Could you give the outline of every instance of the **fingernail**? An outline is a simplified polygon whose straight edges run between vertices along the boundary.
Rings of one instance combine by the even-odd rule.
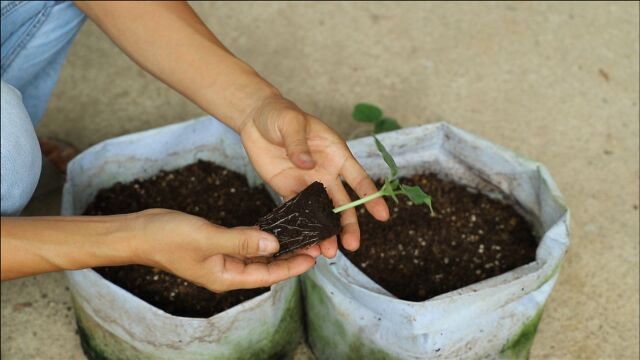
[[[261,238],[259,241],[259,251],[260,255],[268,255],[276,252],[278,247],[276,241],[273,240],[268,238]]]
[[[299,159],[303,162],[310,164],[312,164],[314,163],[313,159],[310,154],[306,153],[302,153],[299,155]]]

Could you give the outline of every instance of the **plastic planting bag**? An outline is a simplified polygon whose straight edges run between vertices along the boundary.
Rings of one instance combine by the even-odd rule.
[[[264,359],[284,356],[293,350],[303,335],[301,298],[298,278],[271,287],[270,291],[209,318],[188,318],[173,316],[145,302],[103,278],[91,269],[67,272],[82,346],[90,359]],[[67,178],[63,194],[62,215],[80,215],[99,189],[118,183],[151,176],[162,170],[173,170],[201,159],[212,161],[232,170],[246,174],[251,184],[255,184],[257,178],[241,145],[239,138],[233,131],[211,117],[207,117],[116,138],[98,144],[83,152],[69,164]]]
[[[527,358],[545,303],[557,279],[559,267],[569,244],[569,215],[558,189],[544,166],[447,124],[440,123],[386,133],[378,136],[397,162],[401,176],[434,172],[444,178],[478,189],[484,193],[516,204],[534,227],[540,239],[534,262],[498,276],[421,302],[400,301],[371,280],[341,254],[332,260],[319,259],[315,268],[303,276],[303,292],[306,310],[308,338],[313,351],[319,359],[440,359]],[[366,137],[349,142],[351,150],[373,178],[383,178],[389,171],[376,149],[372,137]]]

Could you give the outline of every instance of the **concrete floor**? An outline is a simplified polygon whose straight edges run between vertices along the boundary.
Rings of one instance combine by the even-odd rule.
[[[305,110],[319,116],[346,136],[356,128],[349,119],[352,106],[361,100],[376,103],[406,126],[445,120],[546,164],[562,190],[572,211],[572,244],[558,282],[546,308],[530,358],[638,359],[639,355],[639,281],[638,277],[639,241],[639,3],[518,3],[198,3],[193,6],[230,49],[247,61]],[[110,137],[199,116],[203,112],[135,66],[92,24],[87,23],[73,46],[39,133],[68,140],[83,148]],[[60,273],[2,283],[2,359],[82,359],[66,288]],[[28,214],[56,213],[60,194],[53,192],[33,200]]]

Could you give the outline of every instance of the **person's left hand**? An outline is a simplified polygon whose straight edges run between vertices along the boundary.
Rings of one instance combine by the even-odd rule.
[[[277,192],[287,199],[294,196],[314,181],[319,181],[324,184],[336,207],[351,202],[342,182],[341,176],[361,198],[377,191],[376,186],[353,156],[345,143],[337,133],[317,118],[305,113],[289,100],[279,96],[274,96],[262,102],[251,111],[240,127],[241,139],[252,163],[261,177]],[[357,250],[360,243],[360,234],[355,209],[349,209],[341,213],[342,230],[340,235],[344,248],[351,251]],[[368,211],[378,220],[385,221],[389,218],[389,210],[384,200],[379,198],[365,203]],[[331,258],[335,256],[337,251],[337,242],[335,236],[318,244],[323,256]],[[311,248],[308,253],[317,253],[317,249]]]

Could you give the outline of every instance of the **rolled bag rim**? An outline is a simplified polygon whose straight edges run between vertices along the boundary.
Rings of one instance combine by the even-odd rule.
[[[84,269],[82,270],[64,271],[66,277],[73,285],[73,295],[77,298],[84,299],[88,298],[87,293],[82,293],[78,292],[78,288],[85,286],[81,283],[87,280],[99,282],[105,286],[109,292],[115,293],[118,297],[127,298],[127,302],[135,303],[136,306],[140,306],[154,314],[154,317],[159,317],[168,320],[190,323],[195,322],[210,325],[216,320],[225,316],[231,316],[239,312],[252,309],[264,302],[265,298],[271,297],[276,289],[285,291],[290,287],[289,283],[293,281],[295,283],[297,279],[293,279],[272,285],[268,291],[232,307],[226,310],[205,318],[190,317],[173,315],[143,300],[117,285],[106,279],[92,269]]]
[[[299,278],[294,278],[271,286],[269,291],[207,318],[193,318],[172,315],[152,305],[104,278],[91,268],[73,271],[65,271],[75,306],[81,307],[100,327],[148,356],[156,356],[162,348],[170,353],[176,351],[195,351],[191,356],[203,356],[203,348],[218,340],[211,333],[211,328],[220,329],[218,339],[224,338],[225,329],[235,325],[237,315],[258,313],[265,304],[270,304],[267,321],[275,327],[284,319],[290,302],[298,302],[294,307],[302,305],[299,301],[300,293]],[[228,127],[209,116],[195,119],[107,139],[86,149],[69,163],[69,172],[64,185],[61,211],[61,215],[76,215],[80,212],[75,192],[88,191],[85,189],[77,190],[72,182],[79,176],[87,177],[85,188],[98,187],[94,183],[94,175],[115,162],[108,159],[110,154],[95,156],[103,162],[99,165],[84,160],[102,152],[117,153],[124,150],[125,155],[129,143],[157,136],[162,147],[163,136],[170,140],[176,138],[174,132],[183,133],[201,132],[215,134],[225,146],[229,143],[239,143],[239,137]],[[161,155],[149,157],[140,156],[136,159],[140,161],[160,161],[167,156],[176,156],[193,152],[193,158],[178,166],[169,166],[169,168],[180,167],[200,159],[200,152],[204,153],[211,140],[201,133],[197,141],[178,149],[172,149]],[[231,165],[218,162],[222,166],[243,173],[250,182],[255,175],[249,165],[241,163],[248,161],[246,154]],[[121,314],[116,314],[117,320],[113,320],[113,309],[125,311],[132,308],[137,310],[136,321],[145,325],[133,324],[127,327]],[[149,172],[153,174],[166,169],[162,166]],[[109,305],[95,309],[104,303],[104,299],[109,299]],[[112,184],[123,179],[108,179]],[[150,334],[153,334],[153,342],[149,342]],[[256,323],[256,328],[264,324]],[[150,332],[149,328],[159,330]],[[126,157],[117,161],[126,161]]]
[[[273,285],[269,291],[207,318],[192,318],[172,315],[148,303],[136,296],[105,279],[92,269],[65,272],[74,302],[74,306],[79,306],[100,326],[124,342],[145,353],[150,350],[189,351],[189,347],[193,345],[198,348],[203,344],[214,343],[225,336],[225,329],[234,326],[234,317],[243,312],[245,316],[250,313],[260,311],[261,307],[269,303],[280,303],[284,304],[274,312],[275,326],[283,317],[286,309],[285,303],[299,292],[298,278],[291,279],[278,284]],[[141,312],[137,313],[137,322],[145,324],[144,328],[152,328],[157,329],[150,338],[149,332],[139,327],[126,326],[119,320],[111,321],[112,316],[110,311],[96,305],[96,299],[106,295],[113,300],[109,308],[117,310],[126,309],[132,306],[140,308]],[[218,336],[210,336],[210,328],[221,329]],[[100,288],[89,286],[99,282]],[[171,328],[174,332],[166,330]],[[202,349],[197,349],[199,353]]]
[[[570,213],[555,182],[544,165],[520,155],[510,150],[444,122],[438,122],[375,135],[389,148],[400,143],[411,143],[410,139],[417,139],[438,132],[437,139],[430,139],[446,150],[446,156],[452,156],[452,150],[444,145],[445,139],[453,136],[499,154],[507,161],[515,162],[531,171],[535,171],[540,178],[542,184],[560,210],[553,222],[549,222],[539,238],[535,261],[502,274],[437,296],[421,302],[415,302],[398,299],[368,277],[339,252],[335,260],[319,259],[316,267],[302,277],[302,282],[322,280],[323,291],[330,291],[335,300],[334,290],[340,292],[347,301],[352,301],[364,309],[363,313],[375,318],[391,311],[406,318],[402,326],[396,326],[395,333],[399,336],[426,336],[443,329],[438,325],[442,323],[460,323],[473,313],[492,312],[514,303],[530,294],[538,304],[541,312],[547,298],[556,282],[560,267],[569,245],[569,233]],[[359,162],[365,159],[371,161],[378,155],[370,136],[349,141],[349,146]],[[419,359],[422,354],[419,349],[404,349],[401,344],[393,344],[399,348],[389,354],[403,352]],[[381,336],[377,336],[369,346],[375,347]],[[456,301],[458,306],[452,307],[451,301]],[[469,304],[473,304],[474,308],[470,309]],[[330,284],[330,290],[325,287]]]

